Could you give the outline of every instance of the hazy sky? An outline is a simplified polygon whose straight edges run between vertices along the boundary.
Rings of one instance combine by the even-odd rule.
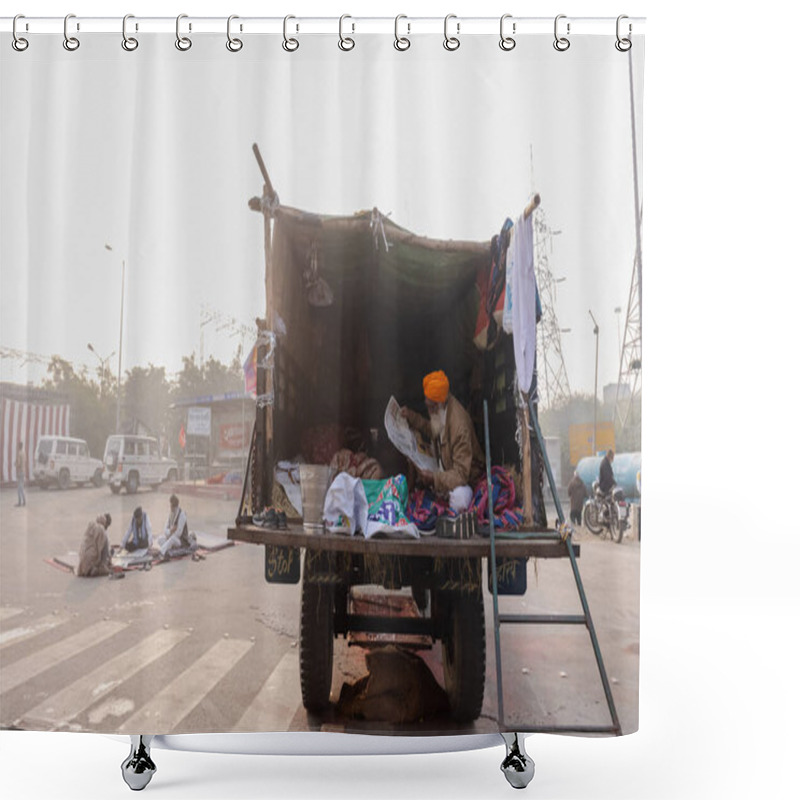
[[[403,227],[436,238],[490,240],[508,215],[515,219],[531,195],[531,146],[534,184],[556,236],[549,264],[559,283],[557,307],[567,369],[572,390],[593,391],[594,342],[589,308],[601,325],[600,385],[616,380],[619,360],[616,306],[626,307],[635,247],[628,57],[613,49],[613,36],[574,36],[569,52],[556,53],[550,36],[521,37],[514,52],[500,52],[496,36],[465,36],[457,53],[446,53],[438,36],[416,36],[411,50],[398,54],[388,36],[359,36],[355,51],[340,53],[334,36],[306,36],[298,53],[285,54],[276,37],[251,38],[238,55],[226,52],[223,35],[199,37],[189,52],[177,52],[172,34],[148,34],[134,54],[122,51],[118,35],[91,34],[74,54],[63,50],[61,36],[40,36],[24,55],[2,48],[0,301],[2,345],[96,366],[88,341],[104,356],[118,348],[122,259],[126,262],[123,369],[152,362],[177,371],[181,355],[200,351],[202,303],[249,324],[263,312],[263,229],[261,216],[247,209],[248,198],[261,193],[261,179],[250,145],[258,141],[281,203],[319,213],[344,214],[376,206]],[[205,354],[229,360],[239,340],[205,327]],[[43,368],[2,359],[2,378],[19,382],[40,379]],[[634,48],[634,72],[640,113],[643,47]]]

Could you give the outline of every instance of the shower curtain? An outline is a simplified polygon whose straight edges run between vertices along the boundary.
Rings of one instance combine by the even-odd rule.
[[[107,33],[28,34],[25,48],[3,36],[0,219],[2,503],[0,507],[0,724],[3,728],[161,734],[264,731],[317,731],[434,735],[518,730],[626,734],[638,728],[639,559],[641,507],[641,119],[644,40],[602,35],[507,35],[461,35],[453,19],[443,33],[355,34],[345,21],[325,35],[304,35],[288,20],[282,36],[191,32],[178,21],[178,33]],[[518,624],[497,625],[498,614],[516,615]]]

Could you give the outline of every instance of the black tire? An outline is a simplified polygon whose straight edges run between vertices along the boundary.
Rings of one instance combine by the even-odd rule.
[[[590,501],[585,504],[584,508],[583,519],[584,523],[590,532],[595,535],[600,535],[603,531],[603,527],[600,521],[598,513],[598,507],[596,503],[592,501]]]
[[[95,470],[95,472],[91,481],[95,487],[100,488],[103,484],[103,474],[101,469]]]
[[[332,680],[334,627],[334,586],[330,584],[320,584],[310,582],[306,563],[302,583],[300,631],[299,645],[300,651],[300,680],[303,705],[308,711],[319,713],[329,706]]]
[[[49,486],[48,482],[43,480],[39,480],[38,482],[37,480],[37,485],[40,489],[44,491],[48,490]]]
[[[58,483],[59,489],[64,490],[68,489],[70,485],[70,474],[68,468],[63,468],[59,471],[58,478]]]
[[[166,481],[170,483],[173,483],[177,481],[177,469],[170,469],[167,475]]]
[[[449,701],[451,717],[458,722],[471,722],[478,718],[482,709],[484,694],[486,651],[483,596],[481,592],[469,593],[453,593],[439,613],[444,612],[447,616],[445,623],[445,636],[442,642],[442,658],[445,686]]]
[[[139,476],[137,472],[133,471],[129,473],[128,478],[126,482],[126,490],[128,494],[136,494],[139,488]]]
[[[121,490],[121,485],[109,484],[109,487],[113,495],[119,495]]]
[[[624,523],[619,516],[618,509],[615,502],[609,502],[610,524],[610,530],[612,538],[618,544],[622,542],[625,528]]]

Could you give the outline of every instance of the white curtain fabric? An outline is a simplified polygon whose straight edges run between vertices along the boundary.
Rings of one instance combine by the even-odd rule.
[[[28,439],[28,506],[16,510],[4,489],[2,511],[0,725],[45,730],[175,733],[314,729],[320,721],[304,709],[299,686],[300,584],[265,584],[263,548],[242,543],[204,556],[125,572],[125,580],[77,579],[68,570],[88,522],[110,512],[109,544],[117,543],[140,504],[160,531],[174,490],[194,532],[224,539],[234,522],[256,403],[244,390],[243,364],[255,341],[255,320],[265,317],[265,227],[247,201],[262,194],[263,180],[251,148],[257,142],[281,205],[324,217],[380,212],[366,260],[382,250],[388,265],[404,246],[394,225],[430,240],[484,244],[489,271],[492,239],[540,193],[539,219],[547,228],[549,284],[538,329],[540,418],[560,460],[557,478],[568,519],[566,484],[572,476],[567,427],[547,429],[544,351],[556,331],[571,394],[585,400],[573,423],[589,424],[596,379],[603,423],[613,422],[613,402],[602,403],[604,386],[618,383],[636,246],[633,164],[641,159],[631,144],[631,105],[640,149],[644,41],[638,36],[631,54],[617,52],[611,35],[575,37],[569,52],[556,52],[549,36],[520,37],[513,52],[501,52],[495,36],[465,36],[457,52],[446,52],[440,36],[415,36],[408,52],[395,51],[390,35],[361,35],[351,53],[339,50],[336,35],[302,37],[298,52],[286,53],[275,36],[246,37],[241,53],[227,52],[224,35],[196,36],[188,52],[177,51],[172,34],[142,35],[136,52],[123,51],[119,35],[85,34],[76,53],[63,50],[61,35],[36,36],[25,53],[2,47],[0,142],[0,336],[5,410],[30,401],[25,390],[69,394],[69,435],[88,441],[98,459],[114,431],[119,370],[121,424],[153,435],[180,478],[153,491],[143,478],[141,493],[87,487],[45,492],[34,487],[33,439]],[[333,292],[332,308],[314,308],[315,320],[333,308],[337,323],[315,344],[323,354],[335,339],[342,377],[329,391],[331,421],[379,428],[389,395],[424,412],[421,377],[452,353],[451,389],[480,423],[480,398],[501,396],[504,387],[472,367],[487,355],[473,343],[482,298],[473,280],[458,284],[450,303],[442,302],[436,273],[417,265],[416,289],[376,298],[358,288],[358,303],[339,306],[362,274],[360,263],[330,263],[337,245],[330,240],[316,268]],[[607,707],[588,640],[569,631],[526,627],[504,634],[505,714],[523,725],[608,725]],[[623,733],[638,728],[638,540],[631,530],[620,546],[578,528],[588,594]],[[486,611],[486,675],[483,705],[476,721],[459,724],[444,714],[414,729],[427,733],[497,731],[497,696],[491,604],[485,571],[479,579]],[[529,563],[527,596],[501,599],[510,608],[575,606],[575,587],[567,561]],[[514,354],[522,388],[531,385],[537,330],[530,282],[515,280],[513,335],[527,327],[533,336]],[[348,680],[367,673],[360,650],[335,639],[331,703]],[[205,444],[185,429],[187,409],[231,393]],[[241,371],[241,385],[208,388],[213,364]],[[280,344],[294,335],[297,316],[279,310],[273,326]],[[508,446],[495,463],[519,465],[512,399]],[[307,402],[307,374],[300,371],[283,404]],[[11,480],[12,426],[3,424],[3,481]],[[438,643],[424,657],[435,679],[444,681]],[[366,344],[346,331],[356,314],[366,318]],[[516,270],[534,270],[536,253],[529,264],[517,230]],[[347,398],[359,393],[366,399],[355,418]],[[283,251],[298,263],[311,264],[307,251]],[[397,363],[403,379],[381,391]],[[597,366],[591,309],[600,327]],[[545,480],[548,522],[557,519]],[[503,302],[489,310],[503,329]],[[358,722],[336,720],[337,730],[356,730]],[[304,460],[288,446],[277,458]],[[200,448],[203,470],[188,456]],[[300,431],[290,443],[301,450]]]

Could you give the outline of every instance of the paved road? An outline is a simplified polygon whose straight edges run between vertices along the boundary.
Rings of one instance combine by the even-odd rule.
[[[106,487],[43,491],[32,488],[25,508],[14,508],[15,490],[0,492],[0,726],[29,729],[140,733],[294,730],[371,730],[329,715],[323,719],[307,715],[300,702],[298,652],[299,587],[268,585],[263,579],[263,549],[242,544],[209,555],[205,561],[176,560],[145,572],[127,573],[125,580],[78,579],[53,567],[46,560],[78,549],[87,522],[104,510],[112,514],[111,542],[118,542],[135,506],[141,504],[159,529],[168,512],[168,495],[157,490],[113,497]],[[608,724],[609,717],[587,632],[581,626],[503,629],[503,670],[506,719],[542,724]],[[585,535],[580,566],[624,732],[638,727],[638,612],[639,544],[627,539],[619,545]],[[527,596],[501,599],[501,611],[532,613],[578,613],[580,609],[571,570],[567,561],[530,561]],[[236,502],[185,496],[182,502],[193,529],[223,536],[236,511]],[[496,731],[497,704],[490,594],[485,594],[487,621],[487,679],[483,713],[473,727],[434,723],[430,730]],[[366,673],[362,651],[336,639],[333,698],[345,680],[352,682]],[[435,675],[442,680],[438,645],[425,657]]]

